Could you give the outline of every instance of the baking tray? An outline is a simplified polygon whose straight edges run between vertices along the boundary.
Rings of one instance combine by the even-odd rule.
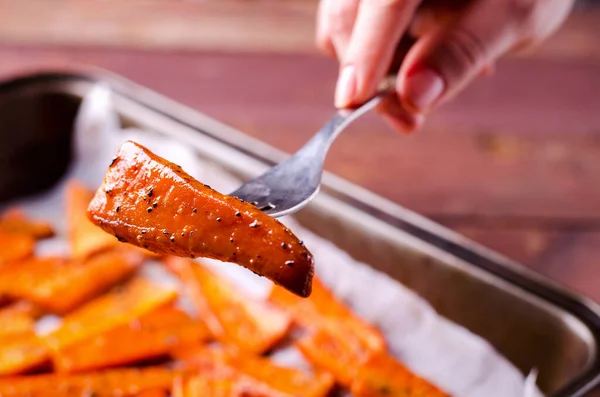
[[[393,203],[332,175],[326,173],[322,190],[315,201],[295,217],[313,232],[333,242],[358,260],[386,273],[423,297],[442,315],[483,337],[525,374],[534,366],[540,370],[539,385],[543,392],[553,397],[582,396],[600,382],[600,361],[598,357],[600,334],[600,309],[596,304],[567,290],[518,264]],[[150,129],[187,143],[201,156],[219,164],[242,179],[252,178],[287,156],[283,153],[195,111],[117,76],[100,70],[43,72],[0,82],[0,202],[38,193],[52,186],[66,172],[70,159],[73,124],[81,99],[98,82],[109,84],[114,91],[114,104],[124,125]]]

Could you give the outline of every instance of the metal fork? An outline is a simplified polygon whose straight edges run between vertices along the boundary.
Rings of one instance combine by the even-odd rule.
[[[358,118],[374,108],[389,94],[395,83],[395,78],[391,76],[383,81],[376,95],[359,107],[352,109],[341,109],[299,150],[291,157],[272,168],[262,175],[241,185],[237,190],[230,194],[255,205],[264,212],[274,217],[280,217],[294,212],[304,207],[315,197],[320,188],[325,158],[329,148],[337,136]]]

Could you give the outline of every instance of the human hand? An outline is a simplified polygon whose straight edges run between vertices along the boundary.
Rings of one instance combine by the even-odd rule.
[[[342,108],[364,102],[375,93],[377,86],[387,73],[394,57],[403,57],[397,73],[396,93],[385,100],[379,110],[392,125],[402,131],[411,132],[419,128],[424,121],[424,114],[456,95],[477,76],[491,72],[496,60],[507,53],[530,47],[546,38],[558,28],[570,11],[574,0],[346,0],[320,0],[317,24],[317,45],[321,50],[338,59],[340,66],[335,98],[335,107]],[[398,53],[398,42],[408,35],[415,38],[414,44],[404,53]]]

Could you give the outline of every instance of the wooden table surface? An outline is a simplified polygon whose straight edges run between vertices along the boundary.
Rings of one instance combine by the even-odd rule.
[[[433,114],[422,132],[408,137],[392,131],[376,117],[366,117],[338,139],[327,161],[328,170],[450,227],[600,302],[600,93],[600,12],[596,9],[576,11],[564,29],[533,55],[512,57],[500,63],[496,75],[477,81],[464,95]],[[143,10],[147,19],[136,19],[118,34],[101,24],[92,23],[88,30],[81,22],[82,15],[117,13],[101,8],[80,7],[73,0],[62,3],[71,7],[61,20],[83,30],[82,37],[57,28],[26,7],[10,7],[8,0],[1,0],[0,33],[0,78],[45,68],[89,64],[112,70],[286,151],[294,151],[312,135],[331,114],[336,64],[312,51],[312,9],[298,1],[270,9],[281,19],[255,12],[247,19],[239,16],[250,9],[228,11],[212,2],[191,3],[162,9],[165,22],[161,31],[156,26],[161,7]],[[200,15],[214,27],[222,23],[235,30],[238,23],[244,26],[241,33],[206,38],[206,27],[189,40],[199,22],[193,15]],[[179,17],[179,36],[159,37],[155,34],[173,31]],[[36,20],[23,26],[17,23],[29,14]],[[128,23],[125,10],[116,19]],[[45,2],[22,2],[44,8]],[[257,24],[266,29],[251,30]],[[204,12],[193,13],[195,6]]]

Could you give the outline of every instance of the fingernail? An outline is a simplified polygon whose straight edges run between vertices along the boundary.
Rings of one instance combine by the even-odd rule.
[[[443,94],[445,87],[444,81],[440,75],[432,70],[425,68],[407,76],[403,94],[404,99],[409,102],[410,106],[421,112],[428,110],[440,97]]]
[[[347,107],[352,104],[353,98],[355,92],[356,82],[356,75],[354,66],[350,65],[343,68],[339,76],[337,83],[335,94],[335,99],[334,103],[336,108],[343,108]]]

